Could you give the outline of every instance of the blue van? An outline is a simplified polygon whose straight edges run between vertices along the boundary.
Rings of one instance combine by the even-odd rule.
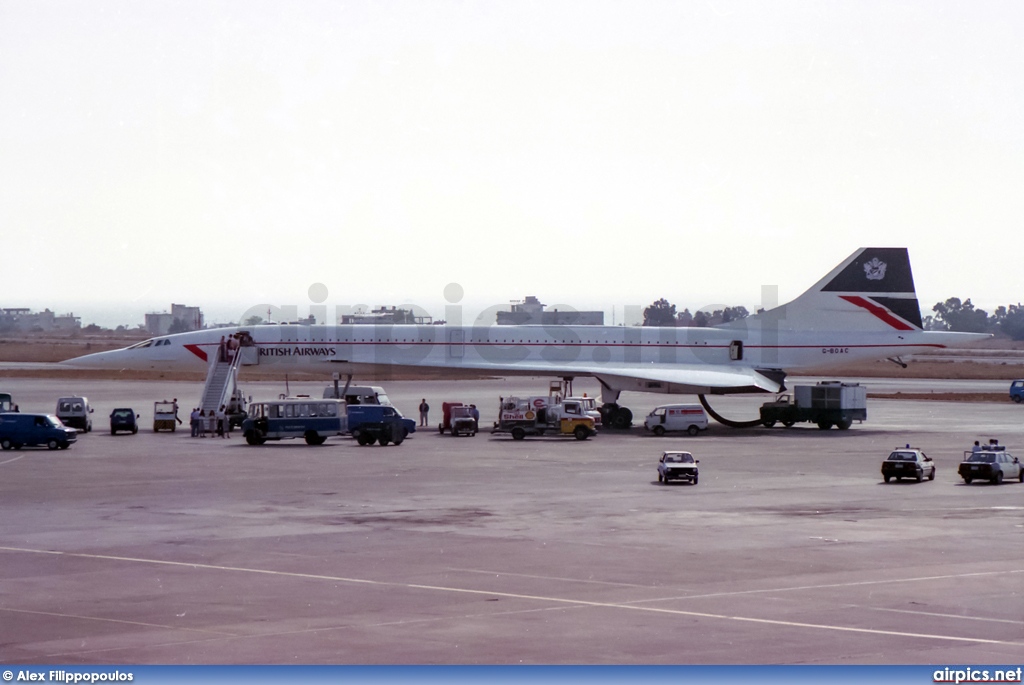
[[[77,440],[77,430],[66,427],[55,415],[38,414],[3,413],[0,416],[0,447],[5,450],[19,449],[23,446],[46,445],[50,450],[66,449]]]
[[[1010,398],[1015,402],[1018,403],[1024,402],[1024,380],[1016,380],[1011,383],[1009,391]]]

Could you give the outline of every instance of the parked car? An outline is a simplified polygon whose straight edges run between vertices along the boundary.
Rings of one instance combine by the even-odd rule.
[[[12,413],[0,413],[0,448],[5,450],[18,449],[24,446],[46,445],[50,450],[66,449],[77,440],[77,431],[64,425],[55,415]]]
[[[913,478],[920,482],[925,477],[934,481],[936,470],[934,462],[919,449],[907,447],[903,448],[897,448],[882,462],[881,471],[884,480],[887,484],[894,476],[898,482],[904,478]]]
[[[684,480],[696,485],[698,481],[698,466],[699,460],[695,460],[691,453],[683,451],[664,451],[658,465],[658,479],[660,483],[666,484],[671,480]]]
[[[110,415],[110,431],[113,436],[120,431],[130,432],[135,435],[138,431],[137,419],[141,417],[130,408],[115,408]]]
[[[1024,402],[1024,380],[1014,380],[1011,384],[1009,391],[1010,399],[1017,403]]]
[[[1017,458],[1007,452],[1003,448],[987,447],[979,451],[964,451],[964,459],[959,466],[958,472],[966,484],[970,484],[974,480],[987,480],[993,484],[1000,484],[1003,480],[1016,479],[1020,482],[1024,482],[1024,469]]]
[[[93,409],[89,403],[88,398],[84,397],[72,396],[74,397],[62,397],[58,399],[56,409],[56,416],[65,426],[82,430],[87,433],[92,430],[92,417]]]

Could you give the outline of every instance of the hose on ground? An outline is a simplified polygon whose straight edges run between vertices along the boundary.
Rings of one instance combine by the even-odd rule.
[[[700,403],[711,417],[723,425],[734,428],[746,428],[763,425],[761,419],[745,421],[736,421],[725,418],[713,410],[703,394],[698,395]]]

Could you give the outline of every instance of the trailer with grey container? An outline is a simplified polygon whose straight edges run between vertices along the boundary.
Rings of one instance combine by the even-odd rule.
[[[799,422],[813,422],[822,430],[827,430],[834,426],[842,430],[848,429],[854,421],[862,422],[867,419],[866,396],[866,388],[856,383],[844,383],[837,381],[824,381],[813,385],[802,385],[794,386],[792,395],[786,394],[778,396],[775,401],[764,403],[760,409],[761,423],[766,427],[771,427],[779,423],[788,428]]]

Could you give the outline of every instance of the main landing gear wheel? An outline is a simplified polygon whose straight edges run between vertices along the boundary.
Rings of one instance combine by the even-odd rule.
[[[602,425],[607,426],[619,430],[626,430],[632,425],[633,415],[630,409],[614,404],[606,404],[601,407]]]

